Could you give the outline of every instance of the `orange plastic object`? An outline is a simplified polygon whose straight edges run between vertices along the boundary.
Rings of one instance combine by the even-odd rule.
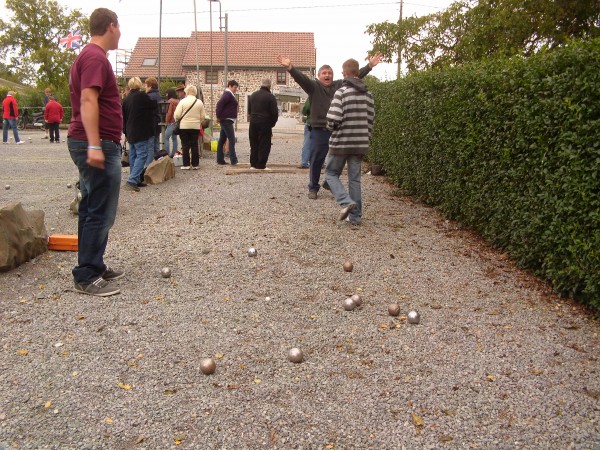
[[[78,235],[70,235],[56,234],[48,237],[48,250],[71,251],[78,251]]]

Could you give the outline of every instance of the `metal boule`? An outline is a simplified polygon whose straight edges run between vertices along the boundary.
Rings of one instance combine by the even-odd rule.
[[[416,311],[410,311],[407,315],[407,319],[408,323],[415,324],[419,324],[420,320],[420,314]]]
[[[10,185],[6,184],[8,185],[5,185],[5,189],[8,190],[10,189]]]
[[[168,267],[163,267],[161,270],[161,276],[164,278],[169,278],[171,275],[171,269]]]
[[[390,316],[397,317],[400,313],[400,307],[397,303],[393,303],[388,305],[388,312]]]
[[[71,188],[72,186],[72,184],[71,183],[67,183],[66,187],[67,185],[67,188]]]
[[[257,256],[257,249],[253,247],[250,247],[247,252],[249,257],[253,257]]]
[[[352,263],[347,261],[343,265],[343,270],[346,272],[352,272],[353,268],[353,264]]]
[[[363,304],[363,300],[362,296],[358,294],[355,294],[350,297],[355,304],[356,306],[360,306]]]
[[[293,348],[289,350],[288,355],[288,360],[291,362],[296,363],[300,363],[303,361],[304,357],[302,350],[298,348]]]
[[[208,375],[212,374],[215,372],[216,368],[216,364],[213,358],[205,358],[200,361],[200,369],[203,374]]]
[[[351,311],[355,309],[357,305],[355,303],[351,298],[346,298],[343,302],[343,308],[347,311]]]

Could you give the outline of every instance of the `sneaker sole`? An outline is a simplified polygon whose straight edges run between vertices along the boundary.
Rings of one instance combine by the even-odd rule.
[[[115,295],[120,293],[120,289],[117,288],[113,291],[102,293],[95,293],[87,292],[81,288],[75,287],[74,286],[73,291],[78,293],[88,295],[101,297],[105,297]]]

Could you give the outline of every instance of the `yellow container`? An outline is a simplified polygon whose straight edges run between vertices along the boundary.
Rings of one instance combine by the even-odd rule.
[[[216,140],[212,140],[211,143],[211,151],[213,152],[217,152],[218,141]]]

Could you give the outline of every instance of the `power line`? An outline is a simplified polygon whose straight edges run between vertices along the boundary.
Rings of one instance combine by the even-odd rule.
[[[309,9],[320,9],[343,8],[368,6],[369,7],[380,5],[390,6],[399,4],[399,1],[387,1],[389,2],[367,3],[357,3],[347,4],[349,3],[330,5],[304,6],[270,7],[268,8],[256,8],[234,9],[227,10],[227,12],[244,12],[279,11],[283,11]],[[443,9],[442,7],[415,3],[405,1],[403,5],[408,5],[436,9]],[[178,12],[163,12],[163,15],[172,15],[193,14],[193,11],[182,11]],[[147,15],[149,16],[158,14],[149,12],[136,12],[131,14],[121,14],[122,16],[133,15],[140,16]],[[210,14],[209,10],[204,11],[198,11],[197,14]]]

